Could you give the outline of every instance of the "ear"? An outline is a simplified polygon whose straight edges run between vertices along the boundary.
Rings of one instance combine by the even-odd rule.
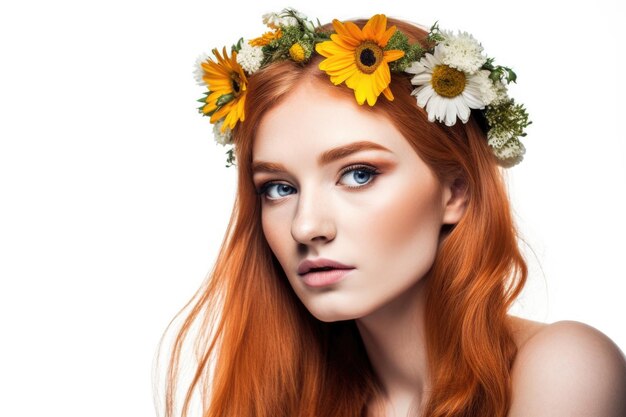
[[[467,181],[464,178],[458,177],[444,182],[443,197],[444,210],[442,224],[456,224],[462,217],[466,210],[468,199],[469,198]]]

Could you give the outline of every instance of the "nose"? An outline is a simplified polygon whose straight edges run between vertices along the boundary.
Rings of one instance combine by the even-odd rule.
[[[291,233],[293,238],[298,242],[306,245],[310,245],[316,242],[327,242],[335,239],[336,230],[336,226],[334,221],[332,205],[318,194],[300,192],[297,209],[291,225]]]

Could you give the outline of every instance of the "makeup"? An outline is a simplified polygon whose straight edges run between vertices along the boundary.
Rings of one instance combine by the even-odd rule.
[[[308,286],[313,287],[321,287],[333,284],[338,282],[344,279],[353,269],[330,269],[328,270],[312,271],[305,274],[302,277],[303,282]]]

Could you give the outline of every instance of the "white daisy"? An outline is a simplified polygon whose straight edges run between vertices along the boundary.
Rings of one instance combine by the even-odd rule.
[[[298,25],[298,21],[295,17],[289,16],[284,16],[282,22],[283,26],[294,26]],[[295,14],[300,20],[307,21],[308,17],[304,14],[295,10],[292,10]]]
[[[480,81],[477,75],[470,75],[442,63],[441,48],[437,45],[434,51],[434,55],[428,53],[419,61],[413,62],[406,72],[415,74],[410,83],[419,87],[413,90],[412,95],[416,96],[417,104],[425,109],[431,122],[436,120],[444,122],[448,127],[455,124],[457,117],[465,124],[469,119],[471,109],[483,109],[485,105],[481,98]]]
[[[280,23],[281,25],[286,27],[290,26],[294,26],[298,25],[298,20],[294,17],[290,16],[280,17]]]
[[[313,23],[309,20],[304,20],[304,25],[307,31],[311,32],[311,33],[315,32],[315,27]],[[305,39],[307,35],[305,33]]]
[[[482,54],[483,48],[474,37],[466,32],[460,32],[455,37],[451,32],[443,31],[444,40],[437,45],[441,45],[441,59],[442,63],[451,67],[467,73],[472,74],[479,70],[488,58]]]
[[[209,59],[209,55],[207,53],[203,53],[198,56],[194,65],[194,69],[193,74],[196,81],[197,85],[203,86],[207,86],[202,77],[205,73],[201,66],[201,64]]]
[[[263,54],[262,47],[258,46],[251,46],[248,42],[244,42],[240,50],[237,55],[236,60],[247,73],[251,74],[257,71],[260,67],[263,60]]]
[[[267,13],[262,16],[263,23],[270,27],[275,29],[282,25],[283,26],[294,26],[298,24],[298,20],[294,17],[290,16],[282,16],[282,13]],[[307,16],[299,12],[294,11],[299,18],[303,20],[307,20]]]
[[[214,124],[213,129],[214,136],[217,143],[224,145],[232,144],[232,132],[227,126],[223,133],[221,130],[224,123],[224,119],[221,119]]]
[[[264,24],[272,28],[278,28],[279,25],[281,21],[281,17],[276,13],[271,12],[273,13],[267,13],[262,15],[262,20]]]

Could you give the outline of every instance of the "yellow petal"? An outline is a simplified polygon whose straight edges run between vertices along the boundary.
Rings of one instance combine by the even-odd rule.
[[[360,43],[360,42],[350,37],[344,37],[337,34],[331,34],[330,38],[331,38],[332,41],[348,50],[354,51],[356,48]]]
[[[363,105],[367,97],[365,92],[364,89],[354,89],[355,97],[356,100],[359,105]]]
[[[370,18],[364,27],[362,31],[365,39],[372,40],[377,40],[380,34],[382,34],[385,30],[387,20],[385,15],[381,14],[377,14]]]
[[[220,96],[226,93],[224,92],[216,91],[212,91],[207,98],[206,102],[208,103],[210,102],[215,103]]]
[[[207,62],[209,63],[204,64],[204,63],[201,65],[206,74],[210,76],[220,77],[224,77],[228,75],[228,73],[227,69],[211,61]]]
[[[351,34],[349,35],[360,42],[367,40],[364,36],[360,28],[355,24],[351,22],[346,22],[344,26],[348,31]]]
[[[352,65],[352,66],[345,69],[343,71],[332,74],[330,78],[334,85],[336,85],[340,84],[345,81],[350,77],[356,72],[358,72],[356,65]]]
[[[370,82],[366,82],[362,83],[361,89],[365,92],[366,97],[368,104],[368,105],[372,106],[376,103],[377,99],[378,96],[374,90],[374,88],[373,84],[370,79]]]
[[[390,72],[388,66],[384,65],[380,65],[377,69],[372,75],[373,75],[376,81],[376,93],[378,94],[390,85],[391,77]]]
[[[226,93],[232,91],[232,85],[229,79],[205,76],[203,79],[208,85],[210,91],[216,91],[221,90]]]
[[[209,103],[203,107],[202,110],[203,114],[207,114],[214,110],[215,107],[213,103]]]
[[[393,101],[394,99],[394,97],[389,87],[386,87],[382,92],[389,101]]]
[[[389,51],[384,51],[383,57],[386,62],[391,62],[401,58],[405,55],[404,51],[398,50],[387,50]]]
[[[218,65],[222,66],[226,66],[224,58],[221,56],[217,49],[213,49],[213,51],[212,51],[216,57],[218,62]],[[223,51],[224,51],[224,55],[226,55],[226,49],[224,46]]]
[[[321,55],[327,57],[338,54],[353,54],[353,49],[352,51],[343,47],[340,45],[332,41],[324,41],[316,45],[316,51]]]
[[[238,121],[244,121],[243,107],[244,101],[239,99],[238,102],[233,105],[233,109],[230,111],[225,120],[225,124],[228,123],[230,129],[233,129]]]
[[[390,39],[396,31],[396,25],[392,26],[379,36],[378,40],[378,44],[382,47],[385,47]]]
[[[356,99],[358,104],[361,105],[367,100],[369,105],[372,100],[375,102],[375,98],[372,89],[372,81],[369,75],[356,71],[351,77],[346,80],[346,85],[354,90]]]
[[[334,56],[327,59],[320,63],[319,68],[327,72],[332,72],[336,71],[341,70],[347,67],[355,64],[354,56],[338,55],[340,56]]]
[[[219,108],[220,109],[214,112],[210,119],[210,123],[214,123],[221,119],[227,115],[231,109],[232,106],[232,102],[229,103]]]
[[[359,83],[361,78],[364,74],[361,72],[357,70],[352,73],[350,77],[345,80],[345,85],[352,89],[355,89]]]
[[[360,35],[355,36],[353,32],[345,25],[339,21],[335,19],[333,22],[333,26],[337,34],[348,42],[352,44],[358,45],[362,40]],[[357,28],[358,33],[360,34],[360,29]],[[353,23],[352,26],[356,26]],[[350,23],[349,21],[345,24]]]

